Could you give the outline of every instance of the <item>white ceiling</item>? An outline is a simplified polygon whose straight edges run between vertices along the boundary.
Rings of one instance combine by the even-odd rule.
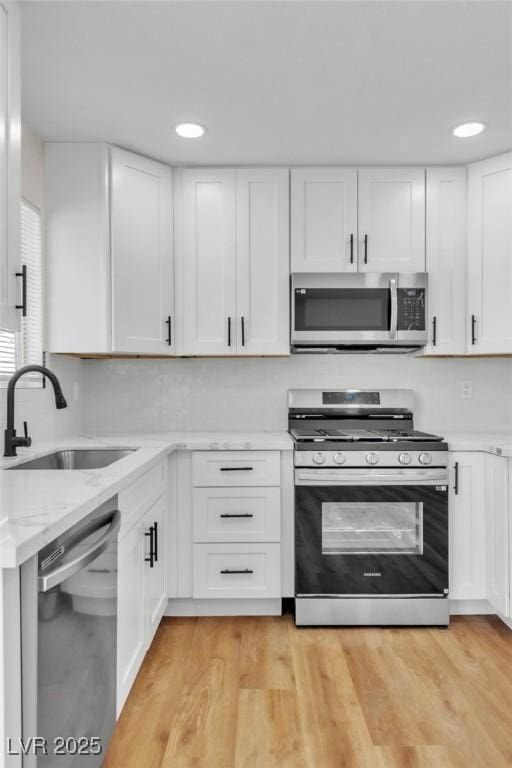
[[[490,1],[358,2],[265,2],[261,0],[224,2],[22,2],[22,71],[24,119],[47,140],[106,140],[172,163],[242,164],[385,163],[444,163],[469,161],[512,148],[512,3]],[[488,130],[479,137],[463,140],[452,138],[450,129],[458,123],[476,119],[488,122]],[[172,129],[177,122],[191,120],[201,122],[209,128],[205,137],[196,141],[179,139]]]

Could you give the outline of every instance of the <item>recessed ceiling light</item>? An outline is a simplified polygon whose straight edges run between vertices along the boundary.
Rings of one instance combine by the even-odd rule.
[[[198,138],[202,136],[205,132],[205,128],[199,124],[195,123],[182,123],[177,125],[175,129],[177,134],[181,137],[186,138]]]
[[[484,123],[480,122],[469,122],[456,126],[453,130],[453,135],[459,138],[466,138],[475,136],[481,133],[486,127]]]

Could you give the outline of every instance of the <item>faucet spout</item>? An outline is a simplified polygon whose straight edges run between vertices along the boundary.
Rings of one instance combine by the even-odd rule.
[[[31,438],[27,435],[26,423],[25,426],[25,435],[22,437],[17,437],[14,425],[15,403],[15,388],[18,381],[25,373],[37,372],[50,380],[54,389],[55,403],[57,409],[62,409],[67,407],[67,402],[63,394],[59,380],[54,373],[44,366],[36,365],[28,365],[17,370],[9,380],[7,390],[7,424],[4,434],[4,456],[11,457],[17,455],[17,447],[27,447],[31,445]]]

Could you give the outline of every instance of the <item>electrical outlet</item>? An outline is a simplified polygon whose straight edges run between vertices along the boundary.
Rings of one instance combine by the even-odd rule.
[[[472,398],[472,382],[470,381],[463,381],[465,382],[461,382],[460,394],[462,399],[468,399]]]

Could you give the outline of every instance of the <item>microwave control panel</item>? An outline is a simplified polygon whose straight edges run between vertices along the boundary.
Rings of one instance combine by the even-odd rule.
[[[425,288],[398,288],[397,293],[398,304],[397,321],[397,331],[424,331],[426,327],[425,306]]]

